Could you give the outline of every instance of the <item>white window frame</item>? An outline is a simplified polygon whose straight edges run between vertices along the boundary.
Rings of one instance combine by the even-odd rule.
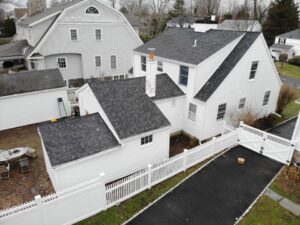
[[[76,28],[71,28],[69,29],[70,39],[72,41],[79,41],[78,29]],[[76,40],[73,40],[72,37],[72,32],[73,30],[76,31]]]
[[[162,72],[163,72],[163,61],[158,60],[157,63],[157,71]]]
[[[189,103],[189,106],[188,119],[194,122],[196,122],[197,109],[197,105],[192,103]],[[193,108],[195,109],[193,112]]]
[[[112,54],[110,57],[110,66],[111,70],[117,70],[117,55],[116,54]],[[112,59],[113,55],[115,58],[115,68],[112,67]]]
[[[153,144],[153,134],[152,134],[145,136],[140,139],[141,140],[140,144],[142,147],[147,146],[151,144]]]
[[[267,106],[269,103],[269,102],[271,95],[271,91],[269,90],[270,91],[266,91],[264,95],[263,102],[263,106]]]
[[[244,109],[246,104],[246,98],[241,98],[239,101],[238,109]]]
[[[141,58],[141,71],[146,72],[147,70],[147,57],[142,55]],[[142,59],[145,59],[145,61],[144,63]],[[144,66],[145,70],[143,68]]]
[[[95,56],[95,65],[98,69],[98,67],[102,67],[102,60],[101,56]],[[100,65],[97,64],[97,58],[100,59]]]
[[[223,103],[218,105],[217,117],[217,121],[224,120],[226,113],[227,107],[227,103]],[[225,109],[221,111],[220,110],[221,106],[224,106],[225,104]]]
[[[101,28],[95,28],[94,30],[95,40],[98,41],[102,41],[103,39],[103,33]],[[100,37],[101,35],[100,39],[97,39],[97,30],[100,30],[100,35],[101,33]]]
[[[256,77],[257,72],[259,64],[259,61],[252,61],[251,67],[250,71],[249,80],[254,80]],[[254,63],[258,63],[257,64],[256,68],[253,68]]]
[[[67,57],[57,57],[57,64],[59,69],[67,69],[68,68],[67,65]],[[59,60],[60,59],[64,59],[65,61],[65,67],[60,67]]]

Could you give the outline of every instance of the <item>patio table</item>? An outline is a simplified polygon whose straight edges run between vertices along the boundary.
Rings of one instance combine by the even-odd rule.
[[[27,149],[25,148],[17,148],[13,149],[4,151],[0,151],[0,162],[10,161],[10,160],[23,156],[27,151]]]

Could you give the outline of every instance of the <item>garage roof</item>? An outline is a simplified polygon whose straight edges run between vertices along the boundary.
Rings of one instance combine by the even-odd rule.
[[[60,120],[54,123],[47,122],[40,125],[39,128],[45,148],[52,166],[57,166],[105,151],[120,145],[100,115],[98,113],[86,116],[70,118]]]
[[[65,83],[59,69],[51,69],[49,70],[29,71],[16,73],[12,74],[8,74],[0,75],[0,97],[13,95],[40,91],[59,88],[65,87]]]

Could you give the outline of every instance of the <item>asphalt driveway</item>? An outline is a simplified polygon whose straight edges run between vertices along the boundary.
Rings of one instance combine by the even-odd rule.
[[[298,118],[293,118],[295,119],[289,120],[289,121],[282,124],[276,127],[271,129],[271,130],[267,132],[269,132],[273,134],[287,139],[290,140],[292,139],[293,133],[296,125],[297,119]]]
[[[271,160],[241,146],[237,146],[215,160],[180,185],[175,189],[128,223],[128,225],[181,225],[185,224],[194,225],[231,225],[235,223],[236,219],[240,217],[266,186],[279,171],[283,165]],[[246,158],[246,164],[242,166],[236,163],[237,156]]]

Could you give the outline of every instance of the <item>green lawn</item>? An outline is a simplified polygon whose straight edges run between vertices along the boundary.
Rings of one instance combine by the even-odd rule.
[[[78,223],[78,225],[119,225],[123,223],[129,219],[138,212],[154,201],[179,183],[185,178],[194,172],[206,163],[209,160],[207,160],[189,169],[185,173],[181,173],[153,187],[149,190],[143,192],[137,195],[122,203],[118,206],[110,208],[105,211],[101,212],[96,215]]]
[[[251,210],[239,224],[240,225],[299,225],[300,223],[300,217],[298,217],[294,215],[282,207],[276,202],[265,196],[263,196],[255,205]]]
[[[0,45],[6,44],[10,42],[11,38],[0,38]]]
[[[276,62],[275,64],[277,69],[279,73],[280,74],[284,76],[288,76],[294,78],[299,78],[300,80],[300,67],[298,66],[293,65],[286,63],[284,63],[283,68],[281,68],[281,64],[280,62]]]

